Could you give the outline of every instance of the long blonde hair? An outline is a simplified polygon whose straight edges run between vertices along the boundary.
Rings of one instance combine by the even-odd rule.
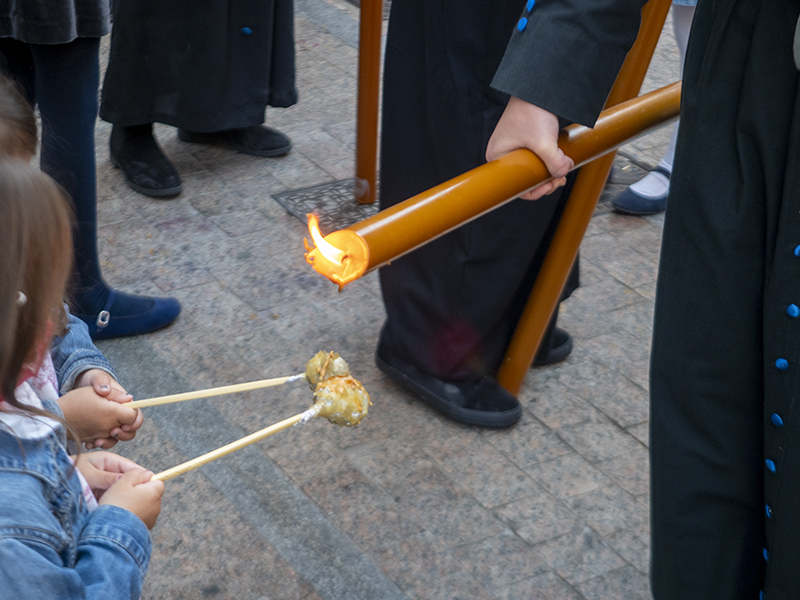
[[[38,138],[37,126],[33,108],[14,83],[4,75],[0,74],[0,155],[16,157],[25,160],[32,158],[36,154]]]
[[[40,361],[42,351],[49,351],[50,336],[63,328],[65,317],[63,302],[65,288],[72,266],[71,216],[69,207],[58,185],[48,176],[22,160],[12,159],[0,159],[0,396],[10,404],[30,412],[29,407],[19,405],[13,396],[25,363]]]

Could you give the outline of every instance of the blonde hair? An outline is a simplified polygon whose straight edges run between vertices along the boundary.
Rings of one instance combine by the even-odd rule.
[[[19,408],[33,412],[28,407],[19,405],[13,396],[24,363],[39,359],[40,350],[49,350],[50,335],[63,328],[65,317],[63,306],[64,291],[72,266],[71,218],[69,206],[57,184],[48,176],[22,160],[0,159],[0,270],[0,395],[2,399]]]
[[[0,74],[0,154],[4,157],[14,157],[24,160],[29,160],[36,154],[38,137],[37,124],[32,106],[24,97],[15,84],[8,78]]]

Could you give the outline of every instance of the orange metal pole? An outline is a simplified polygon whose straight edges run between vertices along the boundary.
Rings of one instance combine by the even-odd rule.
[[[355,199],[360,203],[373,204],[376,198],[378,122],[381,44],[383,13],[383,0],[361,0],[359,48],[356,145]]]
[[[317,249],[310,251],[308,257],[316,270],[342,286],[440,236],[508,202],[550,178],[548,171],[540,159],[529,150],[520,149],[483,165],[350,226],[325,236],[325,241],[346,252],[348,259],[339,267],[326,262]],[[612,151],[633,138],[678,117],[681,83],[676,83],[603,111],[593,129],[574,124],[561,132],[558,145],[574,162],[576,168]]]
[[[498,382],[516,396],[532,363],[551,317],[556,309],[563,289],[598,200],[609,174],[615,155],[610,153],[582,168],[575,182],[548,252],[499,370]],[[671,0],[651,0],[642,11],[642,23],[637,40],[626,58],[607,101],[607,106],[613,106],[638,95],[669,10]]]

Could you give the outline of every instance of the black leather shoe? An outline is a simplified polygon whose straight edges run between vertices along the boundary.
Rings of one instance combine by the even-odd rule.
[[[183,129],[178,129],[178,137],[183,141],[192,143],[215,144],[225,145],[241,153],[262,157],[275,157],[287,154],[292,146],[289,138],[281,132],[263,125],[256,125],[251,127],[213,132],[195,132]]]
[[[497,428],[512,426],[518,422],[522,414],[522,408],[517,399],[492,378],[485,376],[473,381],[445,381],[423,372],[395,356],[384,345],[379,344],[376,354],[376,363],[380,370],[387,374],[400,385],[418,395],[429,405],[451,419],[465,424]]]
[[[551,346],[546,354],[539,352],[535,358],[533,364],[535,366],[544,366],[553,364],[564,361],[569,355],[573,348],[573,339],[571,335],[562,329],[556,327],[553,332]]]
[[[165,155],[152,134],[152,123],[139,126],[125,127],[114,126],[110,139],[110,156],[113,165],[121,169],[128,185],[134,190],[145,195],[158,198],[178,195],[182,190],[182,184],[176,169]]]

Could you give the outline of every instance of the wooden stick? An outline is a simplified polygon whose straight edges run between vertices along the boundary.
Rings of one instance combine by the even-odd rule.
[[[319,411],[319,407],[315,405],[303,412],[231,443],[193,459],[154,475],[152,479],[164,481],[185,473],[237,450],[292,426],[299,422],[305,422],[316,416]]]
[[[262,380],[207,389],[152,398],[125,403],[124,407],[131,408],[140,408],[183,401],[210,397],[282,385],[285,383],[305,379],[305,373],[296,375]]]

